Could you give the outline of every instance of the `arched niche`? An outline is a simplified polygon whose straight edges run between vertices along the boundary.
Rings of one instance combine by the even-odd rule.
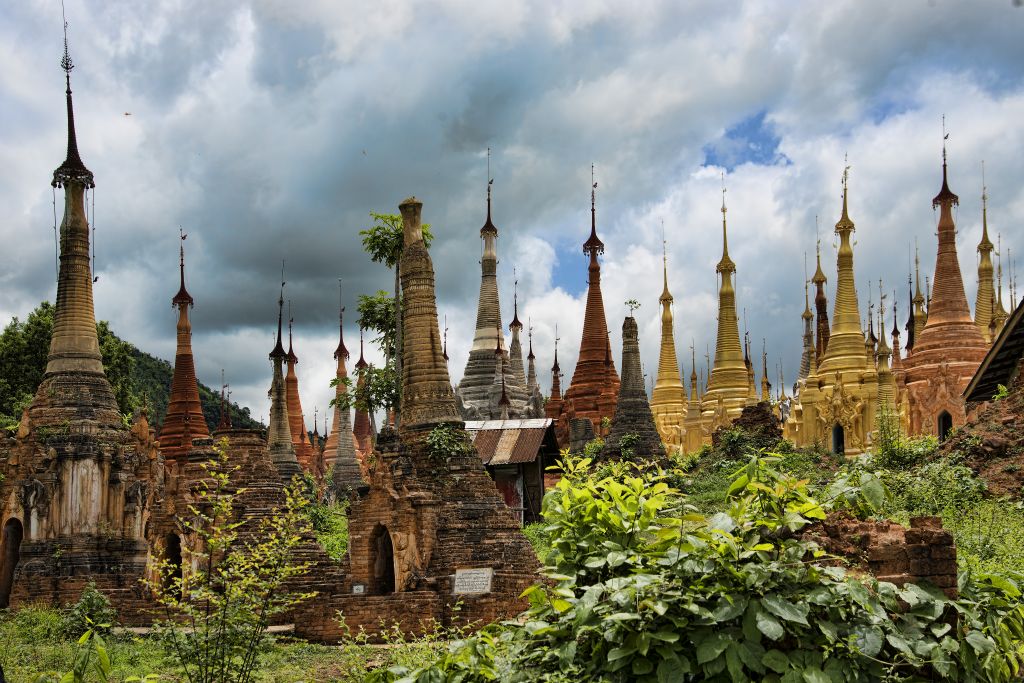
[[[385,526],[378,524],[373,531],[370,541],[372,579],[371,594],[384,595],[396,592],[394,549],[391,534]]]
[[[0,537],[0,609],[9,607],[10,596],[14,586],[15,571],[20,558],[20,547],[23,537],[23,529],[22,522],[16,518],[10,518],[4,525]]]

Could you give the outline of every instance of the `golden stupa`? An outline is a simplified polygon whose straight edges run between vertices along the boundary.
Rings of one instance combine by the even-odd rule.
[[[673,298],[669,291],[667,281],[667,259],[663,245],[663,291],[659,299],[662,308],[661,317],[661,341],[657,379],[652,393],[651,408],[659,434],[663,442],[671,447],[681,448],[683,444],[683,425],[687,399],[680,373],[673,330],[673,314],[671,309]]]

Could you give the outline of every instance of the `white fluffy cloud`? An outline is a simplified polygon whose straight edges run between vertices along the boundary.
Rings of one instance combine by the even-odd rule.
[[[491,146],[504,318],[511,318],[513,266],[519,278],[520,318],[533,321],[535,350],[545,387],[557,322],[560,363],[569,381],[578,348],[588,275],[580,246],[589,231],[589,164],[598,165],[598,231],[607,245],[602,285],[617,357],[625,299],[638,299],[643,363],[652,371],[657,365],[662,221],[666,232],[678,351],[688,376],[691,339],[699,362],[714,339],[716,300],[714,266],[721,252],[720,173],[726,171],[730,248],[756,354],[766,337],[772,370],[780,360],[792,382],[799,356],[804,252],[813,260],[817,214],[827,275],[835,272],[831,232],[837,217],[844,155],[849,154],[852,219],[857,223],[856,272],[862,307],[880,277],[905,306],[908,246],[920,241],[923,275],[934,268],[936,221],[929,202],[940,186],[941,115],[948,121],[951,186],[962,197],[958,216],[960,259],[970,300],[975,287],[973,251],[980,231],[981,159],[986,160],[990,225],[1008,247],[1024,249],[1024,156],[1021,9],[1004,0],[975,3],[757,3],[467,2],[289,3],[267,0],[228,5],[185,0],[144,6],[129,2],[68,4],[79,137],[83,157],[97,176],[98,315],[142,348],[170,358],[174,341],[169,299],[176,289],[176,235],[179,224],[188,232],[189,287],[196,300],[194,346],[200,378],[215,385],[224,366],[239,402],[264,415],[280,258],[287,258],[305,409],[327,404],[336,340],[336,280],[341,276],[351,313],[356,294],[391,288],[390,273],[361,254],[358,233],[370,211],[393,211],[403,196],[418,194],[438,235],[434,250],[440,313],[447,316],[453,380],[460,378],[472,337],[479,279],[479,229],[484,217],[484,148]],[[41,2],[0,8],[0,101],[0,162],[7,171],[0,198],[8,213],[0,224],[0,316],[22,315],[54,292],[50,171],[62,160],[64,132],[59,2]],[[346,335],[353,351],[358,341],[353,324]]]

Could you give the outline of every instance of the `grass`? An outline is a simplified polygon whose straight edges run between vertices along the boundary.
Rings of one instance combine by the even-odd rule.
[[[387,633],[385,645],[368,645],[357,637],[335,646],[317,645],[283,638],[276,641],[263,655],[263,665],[255,680],[259,683],[288,683],[321,681],[339,683],[362,681],[371,669],[401,665],[415,667],[433,659],[450,640],[462,634],[439,631],[420,639],[407,640],[393,629]],[[75,652],[75,639],[67,636],[63,630],[64,610],[29,606],[16,611],[0,610],[0,664],[9,683],[32,683],[42,672],[53,671],[64,672],[70,670]],[[186,680],[156,637],[135,636],[123,631],[116,631],[106,639],[112,666],[111,683],[122,683],[126,678],[151,673],[159,674],[159,680],[174,683]]]

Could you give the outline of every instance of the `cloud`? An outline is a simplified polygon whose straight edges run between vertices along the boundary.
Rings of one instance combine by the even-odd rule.
[[[1022,11],[1008,2],[960,3],[811,2],[786,5],[654,2],[631,6],[600,0],[580,2],[287,2],[263,0],[230,5],[186,0],[143,7],[129,2],[68,4],[76,119],[83,158],[96,175],[97,314],[142,348],[170,358],[174,339],[169,299],[177,289],[177,228],[187,230],[188,285],[195,299],[193,343],[201,379],[215,385],[224,366],[238,400],[264,415],[281,258],[286,259],[305,409],[327,404],[336,341],[337,277],[351,312],[357,294],[392,288],[392,273],[364,257],[358,233],[373,211],[396,211],[400,199],[416,193],[438,236],[433,250],[441,315],[447,315],[453,381],[461,376],[472,337],[479,280],[479,229],[485,213],[486,147],[491,146],[495,222],[499,228],[499,276],[505,325],[511,317],[513,266],[518,274],[521,318],[534,321],[534,346],[545,387],[558,322],[559,359],[568,383],[578,350],[587,273],[580,247],[589,232],[589,165],[596,163],[598,231],[607,245],[602,282],[613,346],[618,357],[625,299],[638,298],[643,364],[657,367],[662,221],[665,227],[678,352],[688,376],[691,339],[698,360],[713,342],[717,309],[714,266],[721,254],[720,172],[726,171],[730,247],[755,352],[766,337],[771,367],[780,359],[791,382],[800,352],[804,251],[813,258],[817,214],[827,274],[835,273],[831,227],[838,217],[840,176],[848,153],[857,280],[865,316],[868,283],[882,279],[905,307],[908,247],[918,238],[924,273],[933,269],[935,217],[929,201],[939,187],[941,115],[948,117],[951,184],[962,200],[958,215],[960,259],[970,301],[975,287],[973,250],[980,230],[980,159],[986,159],[990,226],[1010,248],[1023,242],[1022,138],[1024,45],[1016,34]],[[0,162],[7,171],[0,199],[8,211],[0,227],[0,315],[22,315],[54,291],[52,169],[63,159],[64,123],[59,2],[1,8]],[[345,333],[355,349],[355,321]]]

